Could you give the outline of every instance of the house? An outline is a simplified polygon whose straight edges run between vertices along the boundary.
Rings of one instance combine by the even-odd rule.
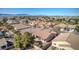
[[[63,24],[59,24],[54,27],[60,27],[60,32],[74,32],[75,30],[76,25],[69,25]]]
[[[70,32],[74,32],[76,27],[76,25],[68,25],[69,31]]]
[[[33,26],[34,28],[35,26],[37,23],[34,21],[30,22],[29,21],[29,25]]]
[[[52,27],[56,24],[49,22],[45,25],[49,28],[50,27]]]
[[[50,41],[55,37],[57,33],[53,31],[49,32],[51,31],[47,29],[41,29],[37,28],[35,29],[34,29],[32,33],[35,37],[40,39],[42,42],[46,42]]]
[[[29,28],[31,26],[27,26],[22,24],[15,24],[11,25],[13,26],[15,30],[21,30]]]
[[[71,33],[61,33],[61,34],[57,36],[57,37],[53,39],[52,44],[52,49],[55,50],[74,50],[74,49],[78,50],[79,48],[78,44],[79,46],[79,34]]]
[[[67,27],[66,26],[65,24],[58,24],[54,26],[53,29],[55,31],[59,33],[66,31],[63,29]]]
[[[8,20],[7,23],[10,24],[18,24],[20,23],[16,20]]]
[[[41,49],[46,50],[51,44],[51,42],[42,43],[41,41],[37,41],[34,43],[34,47],[35,46]]]
[[[25,19],[21,19],[20,22],[20,24],[25,24],[25,26],[28,22],[29,21]]]

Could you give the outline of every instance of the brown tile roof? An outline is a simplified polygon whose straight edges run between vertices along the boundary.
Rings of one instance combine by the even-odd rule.
[[[46,39],[51,33],[55,34],[56,32],[53,31],[51,32],[50,33],[48,29],[35,29],[33,33],[35,35],[43,39]]]
[[[79,50],[79,32],[78,34],[76,33],[77,34],[71,33],[68,40],[66,41],[70,43],[71,43],[72,48]]]
[[[67,40],[70,34],[71,33],[62,33],[58,35],[54,40],[55,41],[63,41]]]
[[[73,33],[62,33],[56,37],[53,41],[66,41],[70,43],[72,48],[75,49],[79,49],[79,32],[78,34],[76,33],[77,34]]]

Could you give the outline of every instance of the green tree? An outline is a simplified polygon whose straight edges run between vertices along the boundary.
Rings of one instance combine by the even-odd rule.
[[[20,32],[18,31],[17,31],[14,36],[14,47],[18,49],[21,49],[22,48],[21,39],[22,39],[21,36],[22,36]]]
[[[3,24],[6,25],[8,19],[5,17],[4,17],[2,21]]]
[[[14,18],[11,18],[11,20],[16,20],[16,17],[12,17]]]
[[[29,44],[32,44],[34,42],[34,38],[30,33],[26,32],[25,32],[22,37],[22,42],[21,40],[23,47],[23,48],[27,48],[25,47]]]
[[[4,23],[0,22],[0,26],[3,26],[3,24]]]
[[[28,23],[28,20],[24,21],[27,23]]]
[[[78,33],[79,31],[79,26],[77,25],[75,29]]]
[[[78,25],[79,19],[74,19],[76,25],[77,23]]]
[[[57,19],[58,22],[62,22],[62,19]]]
[[[6,25],[7,29],[12,30],[14,29],[14,27],[10,25]]]

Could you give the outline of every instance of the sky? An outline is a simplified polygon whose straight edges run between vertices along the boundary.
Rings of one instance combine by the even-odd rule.
[[[79,8],[0,8],[0,14],[22,14],[35,15],[42,15],[55,16],[79,16]]]

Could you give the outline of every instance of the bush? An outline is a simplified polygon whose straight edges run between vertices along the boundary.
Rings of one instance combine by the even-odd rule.
[[[75,29],[76,29],[77,32],[79,32],[79,26],[77,25]]]

